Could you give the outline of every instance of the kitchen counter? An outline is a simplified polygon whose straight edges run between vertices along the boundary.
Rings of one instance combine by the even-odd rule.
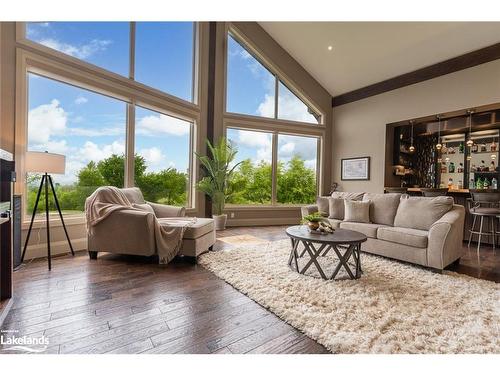
[[[469,194],[469,189],[448,189],[448,193]],[[407,191],[410,192],[421,192],[421,188],[408,188]]]

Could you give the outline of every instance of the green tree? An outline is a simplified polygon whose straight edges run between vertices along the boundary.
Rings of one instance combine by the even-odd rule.
[[[136,184],[141,190],[144,196],[147,201],[156,202],[164,204],[177,205],[187,204],[187,191],[188,178],[186,174],[179,172],[173,168],[169,168],[158,172],[154,172],[146,173],[140,176],[136,176]]]
[[[284,169],[283,163],[279,163],[278,167],[277,180],[278,187],[277,196],[277,201],[280,203],[294,204],[313,203],[316,197],[316,178],[314,170],[306,167],[303,159],[296,155],[288,162],[288,168]]]

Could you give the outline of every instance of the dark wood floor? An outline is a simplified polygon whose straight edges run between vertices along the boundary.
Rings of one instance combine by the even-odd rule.
[[[289,325],[200,266],[178,258],[167,266],[159,266],[144,258],[101,254],[97,261],[91,261],[84,251],[74,257],[68,256],[57,257],[53,262],[53,270],[49,273],[43,260],[34,261],[14,273],[15,300],[12,309],[2,327],[3,331],[13,329],[20,331],[15,335],[45,335],[50,341],[48,353],[327,353],[326,349]],[[459,265],[454,267],[455,271],[490,280],[500,281],[500,250],[495,253],[489,248],[483,248],[478,259],[475,249],[467,250]],[[218,234],[219,238],[238,235],[249,235],[268,240],[285,239],[284,227],[232,228]],[[215,250],[233,246],[218,240]]]

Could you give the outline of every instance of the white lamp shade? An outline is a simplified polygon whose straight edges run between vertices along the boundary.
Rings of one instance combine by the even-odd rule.
[[[25,168],[26,172],[38,172],[52,174],[65,174],[65,157],[64,155],[45,152],[36,152],[30,151],[26,153],[25,164]]]

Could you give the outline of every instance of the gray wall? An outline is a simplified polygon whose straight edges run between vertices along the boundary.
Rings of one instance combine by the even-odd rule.
[[[333,128],[333,180],[339,182],[342,190],[349,191],[383,192],[384,184],[385,144],[386,124],[403,120],[500,102],[500,60],[488,63],[382,94],[333,108],[334,119]],[[341,158],[354,157],[359,156],[371,156],[371,181],[341,181],[340,162]]]

